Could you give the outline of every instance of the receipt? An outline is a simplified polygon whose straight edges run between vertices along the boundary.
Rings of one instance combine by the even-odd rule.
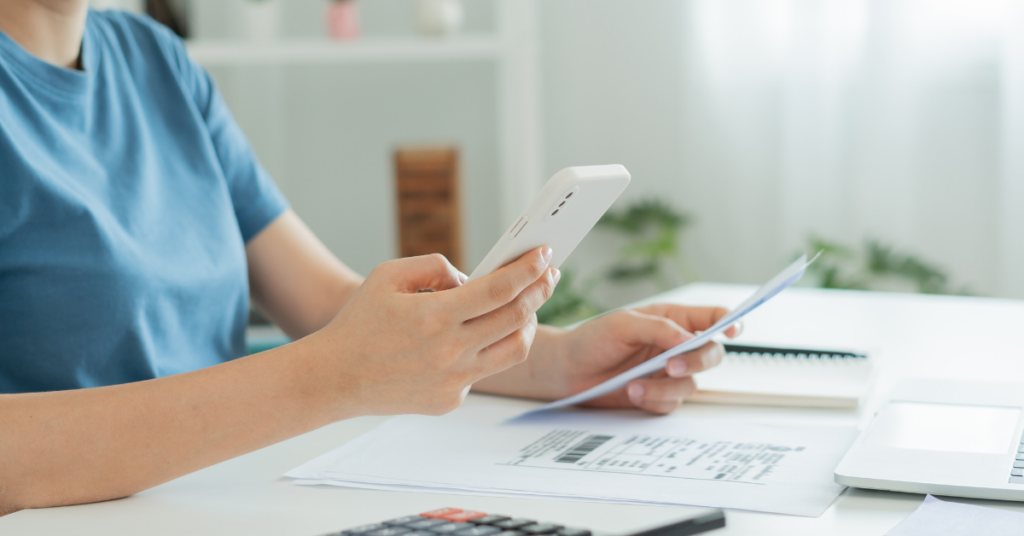
[[[523,448],[519,454],[504,465],[554,469],[642,475],[698,480],[739,482],[762,485],[771,482],[775,468],[784,463],[801,463],[798,461],[784,461],[791,455],[799,456],[805,447],[760,442],[726,441],[710,438],[680,437],[640,434],[612,435],[575,430],[554,430]]]
[[[690,418],[675,416],[654,417],[639,411],[568,411],[543,413],[525,421],[506,421],[517,410],[501,407],[465,407],[443,417],[403,416],[390,419],[372,431],[287,473],[301,483],[414,492],[584,500],[637,504],[682,505],[731,508],[809,516],[819,516],[844,488],[833,481],[833,470],[858,433],[854,427],[811,426]]]
[[[808,262],[805,254],[762,286],[742,303],[724,316],[710,328],[691,339],[627,371],[592,388],[577,394],[542,406],[523,413],[520,417],[552,409],[579,404],[618,390],[626,386],[632,380],[646,376],[664,368],[670,358],[699,348],[711,340],[716,335],[725,330],[750,312],[799,280],[803,275],[807,267],[820,256],[820,252]]]

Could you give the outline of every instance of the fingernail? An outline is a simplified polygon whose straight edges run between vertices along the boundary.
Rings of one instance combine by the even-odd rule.
[[[679,360],[673,360],[668,363],[667,369],[670,376],[679,377],[684,376],[687,370],[686,362]]]
[[[631,400],[632,401],[637,404],[641,402],[643,398],[644,393],[644,389],[642,385],[638,384],[631,384],[628,389],[628,395]]]
[[[556,286],[559,281],[561,277],[561,273],[560,270],[556,269],[555,270],[553,278],[553,282]]]
[[[460,271],[459,270],[458,275],[458,276],[460,283],[465,284],[468,280],[468,276]]]
[[[549,264],[553,254],[553,250],[550,247],[544,246],[541,251],[542,258],[545,264]]]
[[[744,323],[742,322],[738,322],[734,324],[735,331],[733,337],[736,337],[743,333],[744,327]]]

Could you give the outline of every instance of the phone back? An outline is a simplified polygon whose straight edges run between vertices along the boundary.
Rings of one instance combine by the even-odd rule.
[[[534,197],[528,207],[520,214],[470,276],[470,280],[486,275],[518,258],[525,253],[544,244],[553,249],[553,256],[550,266],[558,268],[630,183],[630,175],[622,165],[568,167],[556,173]]]

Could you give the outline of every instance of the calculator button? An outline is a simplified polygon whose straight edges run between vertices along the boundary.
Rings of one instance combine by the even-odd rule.
[[[415,515],[417,516],[406,516],[382,522],[385,525],[394,526],[401,525],[405,525],[412,522],[427,519],[421,516]]]
[[[578,528],[564,528],[557,531],[556,534],[558,536],[593,536],[590,530]]]
[[[465,522],[470,520],[487,516],[486,512],[472,511],[463,511],[458,513],[448,514],[440,518],[455,522]]]
[[[504,531],[494,535],[495,536],[525,536],[525,533],[519,531],[511,530],[508,530]]]
[[[1013,467],[1016,468],[1024,468],[1024,460],[1017,460],[1016,462],[1015,460]]]
[[[1017,451],[1019,453],[1024,453],[1024,444],[1020,444]]]
[[[437,525],[429,528],[430,531],[439,534],[453,534],[463,529],[475,527],[474,525],[467,523],[449,523],[442,525]]]
[[[428,531],[422,530],[415,531],[407,532],[401,536],[437,536],[436,534]]]
[[[411,523],[404,525],[404,527],[414,530],[428,530],[432,527],[449,523],[448,521],[441,519],[424,519],[420,521],[415,521]]]
[[[491,536],[503,531],[496,527],[485,525],[477,525],[469,528],[461,530],[455,533],[455,536]]]
[[[451,508],[441,508],[419,514],[420,516],[428,518],[442,518],[447,515],[459,513],[463,512],[463,509]]]
[[[342,534],[352,536],[359,535],[363,535],[370,532],[384,528],[386,528],[386,526],[382,524],[368,524],[366,525],[358,526],[351,529],[348,529],[342,532]]]
[[[528,534],[529,535],[537,535],[554,533],[556,531],[562,528],[564,526],[546,523],[539,523],[536,524],[519,527],[519,530]]]
[[[496,515],[493,514],[469,520],[469,522],[476,524],[485,524],[490,525],[494,524],[498,522],[505,521],[511,519],[508,516]]]
[[[1024,484],[1024,477],[1019,477],[1011,476],[1009,479],[1009,483],[1014,484]]]
[[[518,529],[521,527],[528,525],[536,524],[537,523],[533,520],[521,518],[513,518],[511,519],[495,523],[492,525],[503,529]]]
[[[362,536],[399,536],[411,531],[407,528],[394,526],[389,526],[387,527],[364,533],[362,533]]]
[[[1011,472],[1011,476],[1016,476],[1021,477],[1019,476],[1024,476],[1024,469],[1013,469]]]

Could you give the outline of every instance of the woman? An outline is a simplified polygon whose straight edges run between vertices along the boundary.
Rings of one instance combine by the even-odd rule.
[[[117,12],[90,12],[86,0],[0,0],[0,393],[0,512],[118,498],[341,419],[364,415],[441,414],[458,407],[470,387],[484,392],[544,399],[557,399],[593,386],[712,325],[724,310],[661,305],[607,315],[570,332],[537,325],[534,312],[550,295],[560,274],[547,266],[552,251],[540,247],[493,274],[470,283],[440,255],[384,262],[364,280],[331,255],[291,210],[258,162],[207,74],[188,59],[179,40],[150,20]],[[666,370],[592,404],[671,412],[694,387],[691,375],[721,360],[722,347],[713,344],[670,361]],[[259,307],[297,342],[244,358],[244,329],[250,293]]]

